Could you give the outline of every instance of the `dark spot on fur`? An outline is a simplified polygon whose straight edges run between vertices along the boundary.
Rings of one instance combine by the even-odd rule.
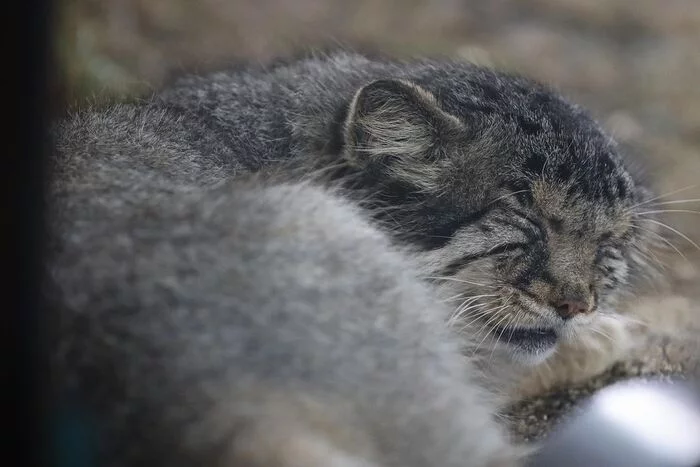
[[[491,114],[496,110],[492,106],[481,103],[476,102],[472,101],[468,102],[461,103],[461,110],[466,110],[468,115],[470,113],[476,112],[484,114]]]
[[[533,95],[532,102],[533,107],[542,108],[548,106],[552,102],[553,98],[551,94],[546,92],[538,92]]]
[[[558,233],[562,232],[563,228],[563,221],[561,218],[555,217],[549,217],[547,220],[552,229],[553,230]]]
[[[540,153],[531,153],[527,158],[525,162],[525,168],[534,175],[538,175],[542,174],[546,160],[545,156]]]
[[[337,109],[331,124],[330,140],[326,144],[325,151],[332,154],[339,154],[345,145],[344,136],[344,125],[348,115],[350,102],[346,102]]]
[[[539,277],[541,281],[553,286],[554,286],[558,283],[554,277],[548,269],[544,269],[541,273]]]
[[[558,165],[555,173],[558,181],[564,182],[570,180],[572,174],[572,170],[569,164],[564,163]]]
[[[615,165],[611,159],[610,155],[606,153],[603,153],[599,158],[600,164],[602,167],[604,174],[608,174],[612,172],[615,168]]]
[[[452,238],[457,230],[463,225],[463,221],[455,217],[444,217],[440,221],[430,232],[426,234],[422,241],[420,242],[423,247],[428,250],[432,250],[444,247]]]
[[[533,135],[542,132],[542,126],[535,122],[522,116],[517,116],[517,123],[520,129],[527,135]]]
[[[414,228],[408,233],[404,237],[426,250],[433,250],[444,247],[450,242],[457,230],[464,226],[477,222],[490,211],[485,209],[466,214],[461,213],[456,207],[444,202],[435,205],[427,204],[416,214],[404,216],[399,212],[393,212],[386,221],[390,224],[393,220],[400,224],[404,221],[413,221]],[[423,221],[416,224],[415,219],[420,219]]]
[[[627,186],[624,180],[623,179],[618,177],[617,182],[617,188],[618,196],[621,198],[626,198],[628,194]]]
[[[502,99],[502,95],[494,86],[483,84],[485,85],[481,85],[481,88],[485,98],[486,98],[490,100],[497,101]]]

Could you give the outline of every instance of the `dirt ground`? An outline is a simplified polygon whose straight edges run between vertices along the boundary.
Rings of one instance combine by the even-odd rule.
[[[549,82],[579,102],[589,107],[625,146],[648,167],[664,200],[700,199],[700,2],[693,0],[355,0],[75,0],[63,1],[57,26],[56,48],[60,71],[55,81],[57,109],[75,106],[99,95],[126,95],[156,86],[169,75],[184,70],[206,70],[239,59],[263,61],[300,48],[339,44],[377,49],[401,56],[427,54],[457,56],[515,71]],[[639,313],[656,323],[649,332],[640,334],[638,345],[623,360],[601,376],[579,384],[562,387],[518,404],[511,413],[515,433],[525,439],[541,438],[559,416],[592,391],[612,381],[633,376],[660,377],[691,372],[698,359],[700,328],[700,255],[691,242],[700,243],[700,213],[670,213],[665,219],[680,235],[668,230],[669,239],[679,251],[667,259],[666,281],[638,300]],[[700,210],[700,202],[665,206],[677,210]]]

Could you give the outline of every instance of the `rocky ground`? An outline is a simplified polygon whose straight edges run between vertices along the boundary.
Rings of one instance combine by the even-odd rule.
[[[385,0],[197,0],[63,0],[55,40],[59,69],[55,81],[56,111],[82,103],[98,95],[125,95],[146,90],[181,70],[205,70],[237,58],[262,61],[301,47],[338,44],[377,48],[397,55],[440,54],[460,57],[513,70],[549,82],[591,109],[632,153],[647,165],[664,200],[700,199],[700,4],[695,0]],[[613,381],[638,376],[653,378],[690,374],[697,369],[700,329],[700,258],[691,242],[700,243],[700,213],[671,213],[664,220],[689,238],[668,231],[669,239],[680,253],[666,262],[665,281],[635,304],[640,316],[652,323],[637,335],[634,349],[604,374],[585,382],[559,387],[518,404],[511,412],[515,433],[525,439],[540,439],[559,417],[592,391]],[[700,202],[667,206],[675,209],[700,210]]]
[[[568,417],[576,414],[582,403],[596,391],[608,385],[633,378],[640,378],[647,380],[665,381],[671,383],[700,375],[700,344],[697,337],[700,327],[697,332],[680,335],[665,335],[651,333],[640,340],[635,351],[615,364],[606,371],[581,383],[555,387],[551,390],[519,402],[509,409],[506,415],[516,439],[524,441],[535,441],[544,439],[558,423],[562,422]]]

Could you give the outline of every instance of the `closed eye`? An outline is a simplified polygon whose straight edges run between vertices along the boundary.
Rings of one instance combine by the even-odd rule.
[[[489,257],[507,253],[519,250],[523,250],[527,248],[528,244],[521,242],[513,242],[495,246],[481,253],[477,253],[464,256],[454,260],[444,267],[441,271],[443,275],[453,275],[470,263],[477,260]]]
[[[545,231],[537,220],[521,210],[513,209],[508,210],[501,213],[501,214],[496,220],[498,224],[517,231],[524,235],[531,243],[547,237]]]

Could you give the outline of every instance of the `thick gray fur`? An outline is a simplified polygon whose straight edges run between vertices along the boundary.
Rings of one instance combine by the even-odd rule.
[[[460,352],[461,341],[444,326],[449,310],[442,306],[405,256],[352,204],[329,191],[306,184],[240,179],[233,185],[217,164],[215,146],[204,157],[199,146],[186,140],[193,130],[186,120],[157,108],[116,106],[99,113],[86,113],[58,124],[51,191],[51,253],[48,291],[56,313],[52,370],[58,392],[76,397],[92,418],[99,445],[98,466],[234,466],[257,467],[515,466],[519,451],[510,446],[495,421],[491,395],[477,384],[478,372]]]
[[[222,169],[236,173],[279,167],[283,162],[347,188],[374,209],[376,221],[415,249],[426,276],[439,277],[458,311],[452,321],[467,327],[467,334],[484,333],[483,348],[492,352],[497,347],[521,363],[539,362],[551,355],[558,341],[575,339],[582,331],[597,326],[597,316],[613,317],[620,298],[631,291],[650,270],[649,245],[659,242],[658,225],[644,210],[651,197],[648,187],[623,159],[615,143],[585,111],[550,88],[524,78],[449,59],[399,61],[341,52],[278,63],[268,66],[181,78],[155,96],[153,105],[166,105],[216,135],[228,152],[219,158]]]
[[[482,465],[505,444],[491,423],[488,404],[480,405],[478,388],[459,381],[473,363],[499,375],[511,376],[511,367],[495,356],[529,364],[548,358],[560,342],[596,325],[596,316],[613,316],[617,302],[646,270],[655,224],[642,213],[650,193],[623,161],[615,145],[587,113],[548,88],[525,79],[450,60],[391,61],[342,52],[260,67],[182,78],[141,103],[81,111],[57,124],[52,195],[52,294],[64,310],[59,316],[55,370],[90,399],[107,428],[108,456],[115,463],[201,465],[203,459],[251,458],[232,465],[315,465],[300,453],[326,453],[340,465]],[[299,186],[247,181],[253,172],[265,180],[270,173],[321,181],[339,195]],[[488,357],[467,363],[457,358],[454,338],[439,326],[445,320],[463,331],[466,354]],[[401,254],[352,207],[356,200],[368,208],[373,221],[406,249]],[[575,301],[584,312],[565,315],[560,304]],[[447,311],[434,301],[432,293],[455,300]],[[423,275],[439,283],[438,291],[426,291]],[[347,429],[329,438],[317,436],[335,427]],[[277,462],[280,451],[298,464]],[[241,445],[259,446],[248,453]]]

